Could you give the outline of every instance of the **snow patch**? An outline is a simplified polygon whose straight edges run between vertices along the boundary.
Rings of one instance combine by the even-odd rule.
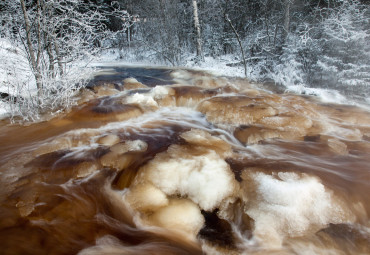
[[[216,76],[240,77],[245,77],[243,65],[229,66],[227,65],[230,64],[239,62],[241,61],[234,56],[236,55],[226,55],[219,58],[207,57],[204,58],[204,61],[195,63],[191,58],[186,61],[185,67],[190,67],[196,70],[205,70]]]
[[[29,67],[26,53],[20,48],[12,44],[6,39],[0,38],[0,92],[7,93],[10,95],[18,97],[20,96],[25,97],[29,97],[34,95],[37,93],[36,84],[32,72]]]

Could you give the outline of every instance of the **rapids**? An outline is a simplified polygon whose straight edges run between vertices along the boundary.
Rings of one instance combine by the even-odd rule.
[[[79,96],[79,104],[68,112],[47,121],[25,125],[10,125],[3,121],[0,126],[0,254],[370,254],[370,115],[367,110],[353,106],[323,103],[312,97],[272,91],[262,85],[250,83],[244,79],[217,77],[198,71],[115,68],[113,73],[100,74]]]

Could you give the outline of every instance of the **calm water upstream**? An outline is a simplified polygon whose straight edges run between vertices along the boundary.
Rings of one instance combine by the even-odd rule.
[[[0,254],[7,254],[370,254],[370,112],[357,107],[322,103],[314,98],[282,93],[278,94],[241,79],[215,77],[206,73],[181,70],[115,67],[99,75],[80,96],[79,105],[69,112],[50,120],[25,126],[0,124]]]

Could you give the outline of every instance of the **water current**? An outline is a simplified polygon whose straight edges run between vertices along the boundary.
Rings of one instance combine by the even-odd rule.
[[[12,125],[2,122],[0,128],[0,254],[305,254],[370,254],[370,115],[367,110],[354,106],[322,103],[314,97],[284,93],[237,78],[216,77],[201,71],[114,67],[97,76],[79,96],[79,104],[70,111],[45,121],[26,125]]]

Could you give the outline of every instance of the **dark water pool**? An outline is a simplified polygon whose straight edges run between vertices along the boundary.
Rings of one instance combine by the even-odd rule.
[[[88,83],[87,87],[92,87],[103,82],[107,82],[114,83],[119,85],[124,79],[129,78],[134,78],[140,82],[150,87],[154,87],[157,85],[169,85],[175,83],[173,79],[170,74],[174,70],[163,68],[137,67],[127,67],[123,66],[119,67],[107,66],[99,66],[97,67],[102,73],[97,75]]]

